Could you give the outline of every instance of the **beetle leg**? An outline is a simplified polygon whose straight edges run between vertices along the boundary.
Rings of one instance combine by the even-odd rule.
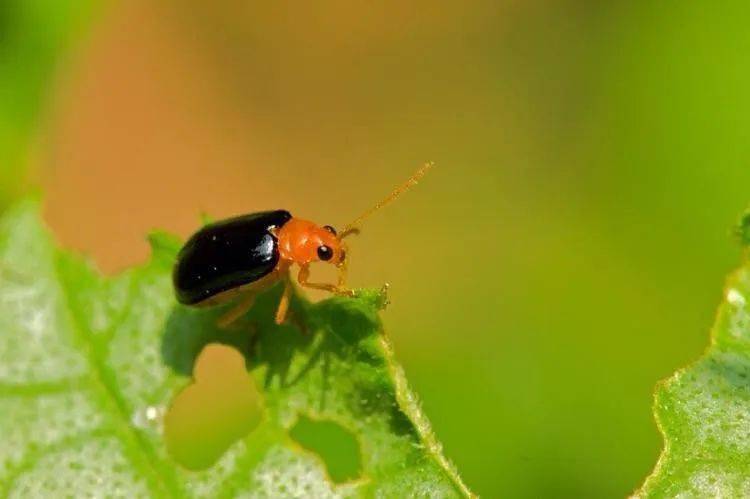
[[[344,258],[338,265],[338,281],[337,286],[340,288],[345,288],[345,285],[347,277],[348,261],[345,256]],[[344,255],[348,254],[348,247],[342,242],[342,250]]]
[[[347,269],[345,265],[342,265],[339,269],[338,275],[337,288],[344,290],[347,277]]]
[[[250,310],[255,302],[256,293],[253,291],[248,293],[243,297],[241,298],[234,307],[220,317],[217,321],[217,326],[222,329],[225,329]]]
[[[310,272],[309,265],[301,265],[298,275],[298,281],[300,285],[304,287],[326,291],[336,294],[349,296],[353,296],[353,291],[347,289],[342,286],[338,285],[323,283],[312,283],[308,281]]]
[[[284,289],[277,308],[275,319],[276,324],[282,324],[286,319],[289,308],[292,290],[292,285],[290,279],[286,278],[284,281]]]

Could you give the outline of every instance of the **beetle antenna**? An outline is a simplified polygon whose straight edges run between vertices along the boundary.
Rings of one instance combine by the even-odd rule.
[[[421,178],[425,176],[434,166],[434,162],[427,162],[421,167],[408,179],[402,184],[398,186],[385,198],[367,210],[354,220],[345,226],[339,237],[340,240],[349,235],[356,234],[360,232],[358,227],[362,221],[377,211],[393,201],[402,194],[418,183]]]

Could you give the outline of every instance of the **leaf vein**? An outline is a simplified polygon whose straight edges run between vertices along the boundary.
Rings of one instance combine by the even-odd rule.
[[[46,382],[19,384],[7,383],[0,383],[0,398],[9,398],[34,397],[44,395],[51,395],[75,391],[81,388],[87,379],[86,377],[81,377],[53,382]]]
[[[163,473],[165,466],[161,466],[161,461],[157,455],[156,451],[142,434],[130,425],[130,415],[124,398],[117,388],[114,382],[114,376],[101,359],[102,348],[95,342],[90,331],[85,331],[82,325],[86,323],[78,316],[70,298],[72,291],[66,283],[64,273],[55,265],[57,273],[60,291],[69,313],[72,329],[76,337],[84,348],[87,360],[93,371],[95,384],[114,407],[119,418],[115,420],[121,428],[121,434],[128,437],[130,441],[125,443],[132,449],[140,453],[146,469],[153,478],[148,481],[153,489],[153,483],[158,484],[168,495],[176,498],[185,496],[175,477],[170,473]],[[160,490],[152,490],[156,495]]]
[[[95,439],[100,439],[105,437],[114,435],[110,430],[98,429],[85,431],[65,438],[29,452],[24,456],[18,464],[11,469],[0,485],[2,493],[2,497],[8,498],[19,478],[25,473],[33,469],[39,461],[49,454],[55,453]]]

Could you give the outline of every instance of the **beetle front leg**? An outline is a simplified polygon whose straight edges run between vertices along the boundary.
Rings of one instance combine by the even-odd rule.
[[[308,281],[310,272],[309,265],[301,265],[298,275],[298,281],[301,286],[304,287],[326,291],[336,294],[348,296],[354,296],[353,291],[347,289],[342,286],[338,285],[323,283],[312,283]]]
[[[343,242],[341,245],[342,257],[340,262],[338,265],[338,281],[337,286],[340,288],[345,288],[347,278],[348,264],[348,259],[345,258],[348,253],[348,248]]]

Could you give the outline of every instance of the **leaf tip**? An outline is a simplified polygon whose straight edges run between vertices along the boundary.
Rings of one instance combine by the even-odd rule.
[[[750,247],[750,205],[742,214],[733,231],[735,237],[741,245],[745,248]]]
[[[364,304],[376,310],[384,310],[390,303],[388,292],[390,285],[386,283],[379,289],[372,289],[368,288],[357,290],[355,297]]]
[[[206,226],[211,224],[216,221],[216,219],[208,213],[206,211],[202,211],[200,214],[200,221],[203,226]]]
[[[147,237],[149,243],[151,247],[152,254],[152,258],[157,261],[171,265],[176,258],[181,246],[181,241],[179,237],[173,234],[160,230],[154,230],[149,233]]]

